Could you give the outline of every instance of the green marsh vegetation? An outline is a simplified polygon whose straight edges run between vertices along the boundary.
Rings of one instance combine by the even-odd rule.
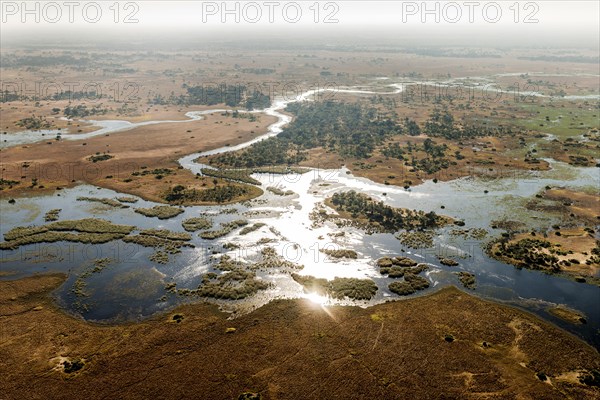
[[[382,275],[386,275],[390,278],[403,278],[403,280],[391,282],[388,287],[391,292],[402,296],[412,294],[418,291],[423,290],[429,287],[429,280],[418,275],[429,268],[426,264],[418,263],[410,258],[401,256],[392,257],[386,256],[376,261]]]
[[[202,217],[191,217],[193,218],[186,219],[182,221],[182,225],[185,230],[189,232],[195,232],[201,230],[210,229],[214,223],[210,219]]]
[[[129,206],[119,201],[108,198],[107,198],[85,197],[81,196],[76,198],[77,201],[96,202],[113,207],[118,208],[129,208]]]
[[[434,211],[427,213],[420,211],[395,208],[384,204],[382,201],[376,201],[364,194],[352,190],[347,192],[335,193],[325,202],[336,210],[343,219],[351,221],[351,223],[370,232],[385,232],[394,233],[401,229],[430,229],[442,227],[450,221],[447,217],[438,216]]]
[[[182,185],[177,185],[167,190],[163,197],[168,203],[173,204],[213,203],[218,204],[233,202],[241,202],[259,196],[262,192],[261,188],[240,183],[232,183],[228,182],[223,185],[218,185],[215,177],[213,188],[201,188],[189,187]]]
[[[475,289],[476,285],[476,282],[475,275],[471,273],[463,271],[459,271],[461,272],[457,272],[454,274],[458,275],[459,280],[464,287],[470,289]]]
[[[284,191],[278,188],[274,187],[267,187],[266,190],[276,195],[281,196],[288,196],[296,194],[291,190],[288,190]]]
[[[58,221],[53,222],[40,226],[15,227],[4,234],[5,242],[0,243],[0,249],[15,249],[20,246],[38,243],[64,241],[97,244],[104,243],[123,238],[134,230],[133,226],[114,224],[106,220],[91,218],[86,219]]]
[[[357,259],[358,255],[356,251],[347,249],[320,249],[321,252],[329,256],[330,257],[338,259],[342,258]]]
[[[324,296],[330,296],[337,299],[341,299],[348,298],[354,300],[369,300],[374,297],[378,289],[374,281],[370,279],[344,278],[335,277],[332,281],[321,278],[316,278],[312,276],[304,276],[296,274],[292,274],[292,278],[297,282],[303,286],[306,293],[315,293]]]
[[[239,234],[242,235],[246,235],[252,232],[256,231],[266,225],[267,224],[261,223],[255,223],[255,224],[247,226],[246,226],[241,230]]]
[[[307,158],[305,151],[325,145],[327,149],[334,150],[344,157],[368,158],[376,147],[384,142],[386,138],[401,132],[401,127],[395,123],[393,117],[370,106],[354,103],[345,103],[329,101],[314,103],[291,103],[285,110],[296,115],[293,121],[277,136],[259,142],[239,152],[223,154],[211,159],[211,164],[239,168],[249,168],[276,165],[293,165]]]
[[[44,220],[47,222],[57,221],[59,219],[59,215],[62,210],[63,209],[52,209],[45,213]]]
[[[210,168],[203,168],[201,171],[202,174],[207,176],[226,179],[260,186],[261,182],[255,179],[250,176],[250,172],[246,170],[233,170],[235,169],[227,170],[222,170]]]
[[[172,218],[184,212],[184,208],[163,205],[161,206],[157,205],[150,208],[136,208],[134,211],[147,217],[156,217],[159,219],[167,219]]]
[[[190,243],[191,237],[190,233],[180,232],[175,232],[164,229],[147,229],[142,231],[137,235],[131,235],[127,236],[122,239],[124,242],[137,244],[146,247],[150,247],[156,249],[156,251],[149,259],[161,264],[165,264],[168,263],[170,254],[176,254],[180,253],[182,247],[194,247],[194,245]]]
[[[209,231],[204,231],[200,233],[200,237],[203,239],[211,240],[225,236],[230,233],[234,230],[240,227],[248,225],[248,221],[244,220],[235,220],[230,222],[221,224],[221,229]]]

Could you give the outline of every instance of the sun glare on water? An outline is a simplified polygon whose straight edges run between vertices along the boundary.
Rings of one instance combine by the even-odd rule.
[[[316,293],[309,293],[305,295],[305,298],[316,304],[323,306],[327,304],[328,300],[328,298],[324,296],[322,296]]]

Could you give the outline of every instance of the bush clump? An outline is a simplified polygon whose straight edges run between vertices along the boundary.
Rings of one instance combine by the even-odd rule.
[[[476,283],[475,277],[474,274],[468,272],[462,271],[455,273],[459,276],[459,280],[465,288],[471,289],[475,289]]]
[[[182,221],[182,225],[185,230],[189,232],[195,232],[201,230],[208,229],[212,227],[212,221],[206,218],[200,217],[193,217]]]
[[[122,238],[133,230],[133,226],[114,224],[108,221],[100,219],[88,218],[87,219],[75,220],[56,221],[45,225],[39,226],[15,227],[4,234],[5,242],[0,243],[0,249],[15,249],[23,245],[64,241],[96,244],[108,242]]]
[[[333,258],[344,258],[357,259],[358,255],[356,251],[352,250],[342,249],[321,249],[320,251],[325,254]]]
[[[244,220],[235,220],[230,222],[221,224],[222,228],[218,230],[209,231],[205,231],[200,233],[200,237],[203,239],[210,240],[225,236],[237,228],[248,224],[248,222]]]
[[[420,290],[423,290],[429,287],[429,282],[427,279],[412,273],[404,273],[404,281],[399,281],[393,282],[388,285],[389,290],[394,293],[403,296],[409,295],[414,293]]]
[[[172,218],[184,212],[184,209],[178,207],[168,206],[162,205],[164,206],[155,206],[151,208],[138,208],[134,210],[135,212],[143,215],[147,217],[156,217],[159,219],[167,219]]]
[[[339,299],[347,297],[354,300],[368,300],[375,296],[378,289],[374,281],[368,279],[346,278],[341,278],[337,277],[330,281],[320,278],[316,278],[312,276],[303,276],[296,274],[292,274],[292,278],[303,286],[306,293],[316,293],[323,296],[327,295]]]

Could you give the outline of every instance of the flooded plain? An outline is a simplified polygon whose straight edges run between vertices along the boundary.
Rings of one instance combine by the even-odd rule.
[[[150,218],[133,211],[137,208],[157,205],[139,198],[123,208],[95,202],[77,201],[79,197],[115,199],[123,195],[110,190],[84,185],[58,191],[52,195],[16,199],[16,204],[1,201],[3,221],[0,231],[1,235],[17,226],[44,225],[46,212],[60,208],[59,220],[98,218],[135,227],[134,233],[144,229],[164,229],[183,233],[182,220],[201,216],[211,220],[213,226],[241,219],[260,227],[241,236],[239,228],[220,238],[207,240],[192,232],[190,242],[194,247],[183,247],[180,253],[170,255],[167,264],[151,260],[154,249],[118,240],[99,245],[66,242],[46,243],[22,246],[15,250],[1,250],[3,271],[13,273],[0,279],[13,279],[39,272],[58,271],[68,273],[69,278],[56,294],[58,301],[68,310],[89,320],[111,322],[144,318],[196,298],[179,296],[165,288],[174,283],[178,289],[199,287],[203,273],[218,272],[213,266],[224,253],[235,260],[251,263],[257,260],[265,246],[271,247],[284,259],[304,268],[297,273],[322,278],[348,277],[373,279],[379,288],[375,297],[369,301],[321,299],[324,304],[355,304],[367,306],[398,298],[387,289],[391,279],[381,275],[375,261],[384,256],[408,256],[429,266],[425,274],[431,285],[417,295],[424,295],[450,284],[460,286],[456,272],[465,271],[475,274],[476,282],[475,294],[529,310],[582,337],[596,347],[600,348],[600,287],[534,271],[518,269],[488,257],[483,250],[486,243],[503,232],[491,227],[497,220],[517,220],[534,229],[557,223],[552,216],[525,209],[522,203],[548,185],[578,188],[596,187],[600,181],[599,168],[579,168],[548,159],[551,170],[526,173],[497,173],[486,178],[464,178],[443,182],[429,181],[409,189],[380,184],[354,176],[345,168],[334,170],[312,169],[304,173],[277,174],[269,173],[253,174],[263,188],[274,187],[287,194],[282,196],[266,190],[259,198],[236,205],[218,206],[187,206],[181,214],[169,219]],[[338,227],[333,222],[314,223],[311,214],[317,206],[334,193],[354,189],[392,206],[440,213],[465,222],[465,228],[484,228],[488,234],[482,239],[465,238],[451,233],[452,227],[436,230],[431,248],[415,249],[405,246],[392,234],[369,234],[352,227]],[[231,312],[247,312],[274,299],[306,297],[301,285],[295,282],[288,271],[276,268],[257,271],[257,278],[271,284],[268,288],[245,300],[212,300]],[[279,134],[291,118],[281,112],[291,100],[279,100],[262,112],[279,118],[264,135],[242,144],[189,155],[179,159],[180,165],[194,173],[202,173],[202,157],[240,149],[265,138]],[[547,308],[561,304],[586,314],[587,324],[571,325],[548,313]],[[85,135],[66,135],[62,138],[77,139],[105,133],[127,130],[140,125],[116,121],[95,121],[102,129]],[[357,259],[334,259],[321,252],[322,249],[351,249],[357,252]],[[95,259],[110,259],[100,273],[91,273]],[[437,256],[454,257],[460,265],[453,267],[442,265]],[[190,121],[223,109],[186,113]],[[32,133],[21,137],[26,142],[2,143],[8,145],[29,143],[40,138]],[[292,101],[305,101],[317,93],[313,90]],[[402,85],[387,85],[397,90],[384,93],[398,93]],[[367,91],[347,89],[348,93],[363,93]],[[149,121],[141,124],[148,124],[175,121]]]

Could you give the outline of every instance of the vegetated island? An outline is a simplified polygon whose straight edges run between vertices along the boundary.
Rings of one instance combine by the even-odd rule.
[[[401,229],[411,230],[416,229],[425,230],[439,228],[454,221],[450,217],[437,215],[434,211],[427,213],[420,211],[390,207],[380,201],[373,200],[370,196],[351,190],[351,191],[335,193],[329,198],[325,200],[325,204],[335,210],[337,214],[328,214],[326,210],[322,208],[310,214],[314,221],[331,220],[341,227],[349,225],[362,229],[369,233],[394,233]]]

